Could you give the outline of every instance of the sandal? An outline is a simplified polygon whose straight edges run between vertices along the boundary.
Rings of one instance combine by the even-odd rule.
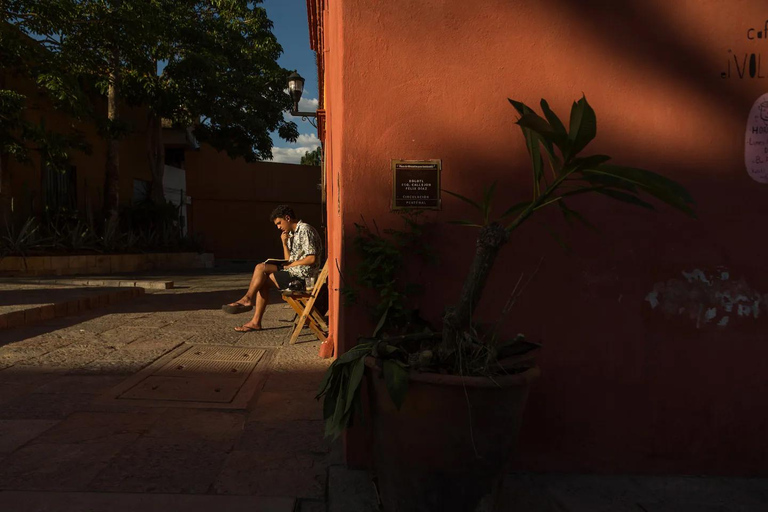
[[[246,333],[254,331],[259,331],[263,329],[261,328],[257,328],[251,327],[244,325],[236,327],[233,329],[237,332]]]
[[[238,314],[253,310],[253,306],[246,305],[237,303],[227,304],[222,306],[222,310],[226,313],[231,314]]]

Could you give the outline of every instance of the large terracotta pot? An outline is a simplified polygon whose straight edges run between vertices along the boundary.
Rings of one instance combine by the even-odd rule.
[[[537,366],[520,373],[496,377],[492,380],[482,377],[465,377],[427,373],[411,373],[407,397],[399,412],[389,397],[384,380],[374,358],[368,357],[366,363],[370,388],[372,425],[374,436],[374,462],[384,512],[489,512],[495,510],[498,493],[507,463],[513,455],[530,384],[541,374]]]

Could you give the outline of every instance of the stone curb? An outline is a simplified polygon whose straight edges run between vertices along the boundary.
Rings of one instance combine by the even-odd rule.
[[[88,274],[114,274],[152,270],[197,269],[214,267],[214,253],[203,253],[185,252],[181,253],[110,254],[45,256],[9,256],[0,258],[0,275],[13,276],[79,275]]]
[[[23,326],[29,326],[47,320],[60,317],[76,315],[87,311],[104,307],[122,302],[145,294],[144,288],[135,287],[123,290],[111,291],[107,293],[51,304],[46,304],[22,310],[0,314],[0,330]]]
[[[124,287],[129,288],[138,287],[146,289],[159,289],[164,290],[174,288],[174,281],[148,280],[136,280],[96,279],[25,279],[25,282],[30,284],[51,285],[84,286],[109,287]]]

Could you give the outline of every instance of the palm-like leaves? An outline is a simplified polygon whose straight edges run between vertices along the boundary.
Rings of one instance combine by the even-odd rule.
[[[586,223],[583,217],[565,206],[564,199],[577,195],[596,193],[615,200],[649,209],[655,209],[652,204],[640,198],[641,194],[649,195],[694,218],[693,199],[685,188],[676,182],[656,173],[641,169],[610,164],[610,157],[603,155],[579,156],[596,135],[597,125],[595,112],[584,97],[572,104],[568,129],[543,98],[540,104],[544,117],[540,116],[524,103],[510,99],[509,101],[520,116],[517,122],[526,140],[526,145],[532,164],[533,192],[531,201],[519,203],[507,209],[496,221],[500,222],[514,216],[505,229],[511,232],[536,211],[552,204],[558,204],[568,219],[576,219]],[[480,227],[490,223],[490,209],[496,184],[485,190],[482,204],[452,192],[446,191],[476,208],[483,216],[483,225],[469,221],[459,221],[458,224]],[[549,182],[544,169],[544,156],[548,161],[552,176]]]

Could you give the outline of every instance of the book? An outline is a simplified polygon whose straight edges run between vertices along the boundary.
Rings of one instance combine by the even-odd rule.
[[[275,265],[280,269],[289,262],[289,260],[285,259],[275,259],[271,258],[266,260],[262,263],[266,264],[270,264]]]

